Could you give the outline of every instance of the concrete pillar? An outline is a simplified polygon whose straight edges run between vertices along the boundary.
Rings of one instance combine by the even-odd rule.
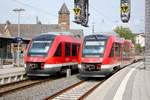
[[[145,47],[145,64],[144,64],[146,68],[146,69],[150,70],[150,0],[145,0],[145,44],[146,42]]]
[[[67,78],[71,76],[71,69],[67,69],[66,76]]]

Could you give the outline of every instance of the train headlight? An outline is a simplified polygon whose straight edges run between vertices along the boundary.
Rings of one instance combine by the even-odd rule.
[[[81,69],[82,69],[82,65],[80,64],[78,64],[78,68]]]
[[[44,67],[44,63],[41,63],[41,68],[43,71]]]

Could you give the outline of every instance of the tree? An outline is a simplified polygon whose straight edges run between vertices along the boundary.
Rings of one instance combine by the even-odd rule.
[[[119,36],[124,38],[127,39],[132,40],[130,41],[134,42],[134,36],[132,32],[129,28],[124,28],[123,26],[120,26],[116,27],[114,31],[118,34],[119,34]]]

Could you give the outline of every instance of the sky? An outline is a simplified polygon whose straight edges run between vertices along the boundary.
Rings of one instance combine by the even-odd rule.
[[[74,29],[83,29],[85,35],[92,34],[93,23],[94,25],[95,32],[110,32],[117,26],[122,26],[129,27],[132,31],[134,33],[140,33],[145,31],[145,0],[131,0],[131,17],[129,23],[125,24],[121,22],[120,15],[120,0],[89,0],[90,13],[89,22],[89,27],[85,28],[80,25],[73,23],[74,17],[73,6],[74,8],[74,0],[1,0],[0,3],[0,22],[1,24],[6,22],[8,20],[12,23],[18,23],[17,19],[17,15],[15,12],[11,11],[16,8],[21,8],[25,9],[25,11],[21,13],[20,23],[25,24],[35,24],[36,22],[36,16],[38,16],[39,20],[44,24],[57,24],[58,22],[58,12],[64,2],[65,2],[67,6],[70,11],[70,18],[71,28]]]

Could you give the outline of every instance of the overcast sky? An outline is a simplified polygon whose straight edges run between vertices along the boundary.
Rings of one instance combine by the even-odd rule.
[[[71,24],[71,28],[78,29],[83,29],[85,33],[85,35],[93,33],[92,32],[92,23],[95,23],[95,32],[99,32],[106,31],[104,32],[111,31],[118,25],[129,26],[134,33],[139,32],[144,32],[144,27],[145,21],[144,16],[145,18],[145,0],[131,0],[131,16],[130,20],[128,24],[124,24],[121,22],[120,15],[120,0],[89,0],[90,4],[90,12],[89,27],[87,28],[85,28],[72,22],[74,18],[73,10],[72,10],[74,5],[73,0],[1,0],[0,3],[0,23],[5,23],[7,19],[11,21],[11,23],[17,23],[17,17],[16,13],[12,11],[13,9],[18,8],[22,8],[26,10],[25,12],[22,12],[21,17],[21,23],[36,23],[35,19],[37,15],[38,16],[42,23],[45,24],[57,24],[58,20],[58,12],[63,3],[65,2],[70,11],[71,18],[70,19]]]

